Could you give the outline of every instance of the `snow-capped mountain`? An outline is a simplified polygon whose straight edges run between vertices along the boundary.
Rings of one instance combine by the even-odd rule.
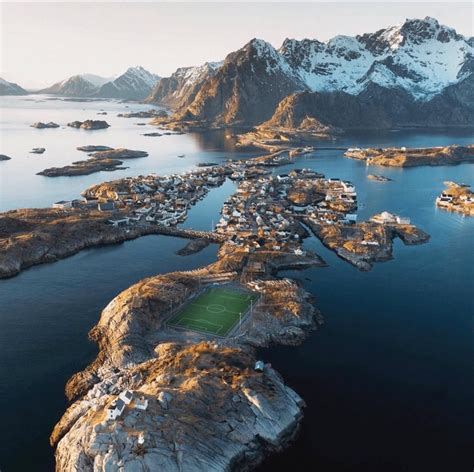
[[[169,77],[161,78],[151,92],[146,102],[159,104],[178,109],[188,105],[194,98],[201,85],[209,78],[214,76],[217,71],[222,65],[223,61],[219,62],[208,62],[200,66],[192,67],[183,67],[179,68]]]
[[[113,80],[102,85],[96,93],[97,96],[107,98],[133,99],[138,100],[146,98],[158,81],[159,77],[140,66],[128,68],[127,71]]]
[[[359,94],[370,81],[389,88],[401,87],[418,99],[428,100],[458,79],[457,75],[464,62],[474,51],[472,45],[462,36],[456,33],[453,29],[439,24],[435,19],[428,17],[422,20],[407,20],[403,25],[383,29],[371,34],[366,34],[356,37],[338,36],[325,43],[308,40],[285,40],[279,51],[311,91],[329,91],[340,90],[352,94]]]
[[[439,24],[435,19],[427,17],[423,19],[406,20],[403,25],[390,27],[376,32],[355,37],[337,36],[326,42],[308,39],[300,40],[286,39],[278,50],[268,43],[258,39],[252,40],[241,49],[228,55],[215,75],[205,80],[186,109],[179,109],[176,118],[211,122],[217,124],[256,124],[271,117],[278,103],[287,96],[295,92],[307,91],[320,93],[343,92],[356,97],[368,90],[377,90],[378,95],[385,90],[399,89],[406,92],[407,99],[418,103],[428,102],[451,86],[456,86],[472,74],[472,58],[474,54],[472,39],[464,37],[451,28]]]
[[[0,96],[7,95],[26,95],[28,92],[17,84],[15,83],[9,82],[1,78],[0,79]]]
[[[75,75],[64,80],[56,83],[49,87],[41,90],[38,93],[50,94],[74,97],[89,97],[94,95],[98,90],[100,86],[110,80],[110,79],[91,74],[82,74],[78,75]]]

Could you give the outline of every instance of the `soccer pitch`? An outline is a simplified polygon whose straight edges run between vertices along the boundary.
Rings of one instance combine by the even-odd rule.
[[[180,311],[168,321],[168,325],[172,326],[224,337],[228,335],[235,325],[239,322],[239,318],[244,316],[258,297],[255,294],[240,292],[236,290],[221,288],[210,288],[191,301]]]

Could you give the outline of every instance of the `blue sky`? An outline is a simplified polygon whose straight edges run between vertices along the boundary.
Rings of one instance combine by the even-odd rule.
[[[129,66],[140,65],[162,76],[170,75],[177,67],[200,64],[206,61],[221,60],[231,51],[240,47],[253,37],[265,39],[278,47],[286,37],[326,40],[338,34],[353,35],[376,30],[390,25],[402,23],[405,18],[432,16],[468,36],[473,35],[473,3],[410,3],[406,2],[388,3],[335,2],[291,3],[213,3],[191,2],[106,3],[88,2],[72,3],[63,1],[52,3],[0,3],[0,10],[0,76],[28,87],[41,87],[78,73],[93,73],[109,77],[122,72]]]

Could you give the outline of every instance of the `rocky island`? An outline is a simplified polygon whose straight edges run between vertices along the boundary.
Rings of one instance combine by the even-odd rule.
[[[100,151],[105,151],[115,149],[113,148],[108,146],[100,145],[86,145],[84,146],[80,146],[76,148],[77,150],[89,153]]]
[[[467,184],[458,184],[454,182],[445,182],[446,188],[436,199],[436,203],[437,207],[450,211],[460,213],[467,216],[474,216],[474,194]]]
[[[51,122],[46,123],[40,122],[35,122],[34,124],[30,125],[31,127],[39,129],[58,128],[59,128],[59,125],[57,123]]]
[[[370,180],[383,183],[392,181],[393,180],[389,178],[382,175],[370,174],[366,177]]]
[[[145,151],[133,150],[122,148],[118,148],[114,149],[110,149],[97,151],[91,154],[90,154],[93,158],[98,159],[132,159],[137,158],[148,157],[149,154]]]
[[[6,161],[11,159],[12,158],[8,156],[3,154],[0,154],[0,161]]]
[[[94,158],[84,160],[82,161],[76,161],[69,165],[62,167],[56,167],[48,168],[36,174],[48,177],[56,177],[67,176],[71,177],[75,176],[86,175],[102,171],[107,171],[109,172],[126,168],[127,167],[122,167],[123,161],[107,158],[100,159]]]
[[[79,121],[74,121],[67,124],[68,127],[71,127],[79,129],[92,130],[105,129],[111,126],[106,121],[98,120],[87,120],[83,122]]]
[[[423,148],[388,148],[384,149],[378,148],[369,148],[365,149],[353,148],[348,149],[344,155],[347,157],[365,161],[367,165],[372,165],[396,167],[410,167],[428,165],[428,166],[449,165],[459,164],[465,162],[474,163],[474,145],[458,146],[454,146]]]
[[[50,177],[87,175],[102,171],[107,171],[109,172],[126,168],[122,167],[123,161],[118,159],[129,159],[147,157],[148,153],[144,151],[132,150],[121,148],[116,149],[105,146],[83,146],[78,150],[87,151],[97,151],[90,154],[91,158],[86,160],[73,162],[72,164],[62,167],[58,167],[48,168],[36,174],[39,175]]]

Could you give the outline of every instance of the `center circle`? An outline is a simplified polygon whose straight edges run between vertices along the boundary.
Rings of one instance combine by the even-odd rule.
[[[208,304],[207,310],[211,313],[221,313],[225,311],[225,307],[221,305],[217,304],[210,304],[209,306]]]

